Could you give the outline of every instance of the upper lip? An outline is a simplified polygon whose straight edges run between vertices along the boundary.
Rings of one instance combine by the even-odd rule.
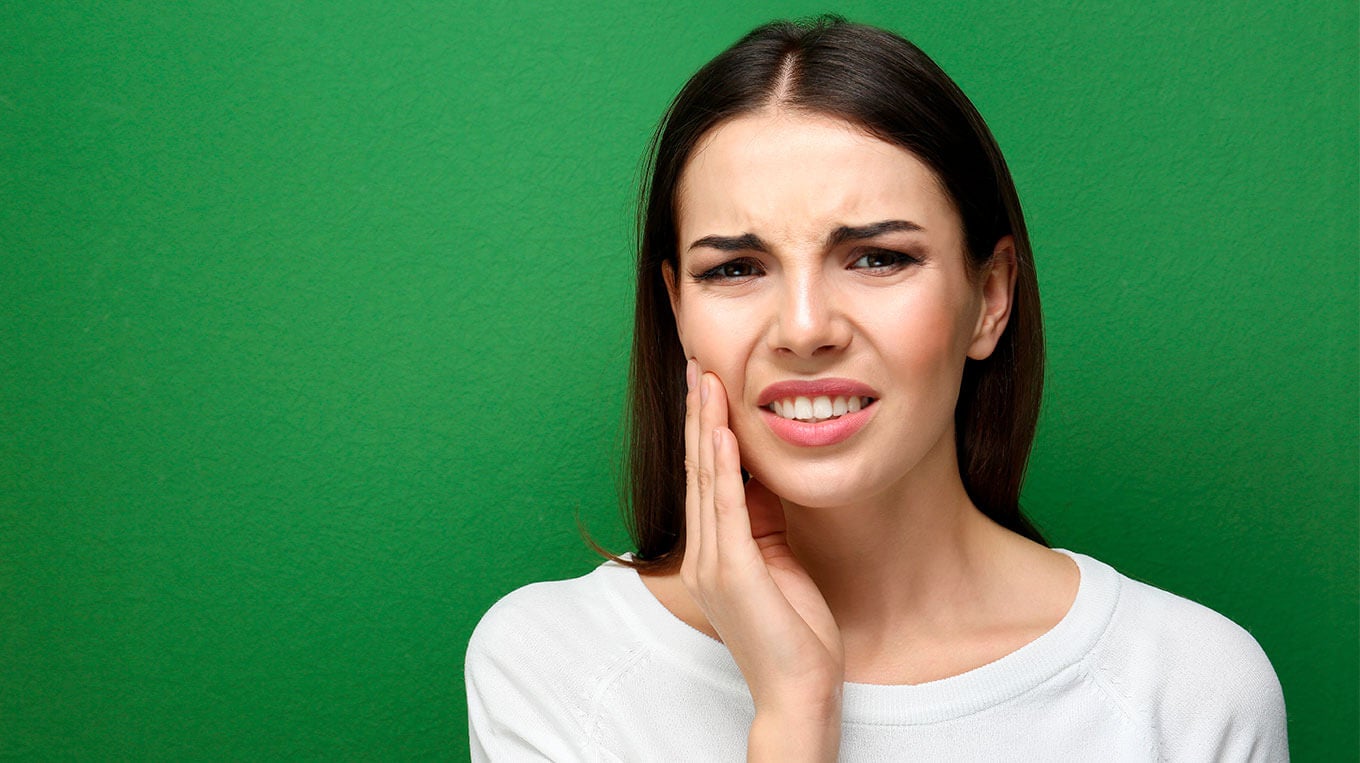
[[[757,407],[764,407],[775,401],[798,397],[837,396],[849,397],[854,396],[878,398],[878,393],[869,386],[855,380],[842,378],[827,378],[810,380],[789,380],[772,383],[761,391],[757,399]]]

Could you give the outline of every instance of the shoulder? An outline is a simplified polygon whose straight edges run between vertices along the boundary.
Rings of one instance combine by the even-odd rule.
[[[1165,758],[1193,757],[1210,749],[1217,750],[1217,757],[1270,760],[1287,758],[1284,703],[1281,685],[1267,656],[1253,635],[1232,620],[1199,603],[1118,574],[1118,591],[1107,628],[1091,657],[1094,676],[1124,704],[1128,713],[1149,725]]]
[[[1209,695],[1240,696],[1241,688],[1254,688],[1265,694],[1278,693],[1279,683],[1269,659],[1255,638],[1240,625],[1206,606],[1142,582],[1120,575],[1119,595],[1103,645],[1103,653],[1113,658],[1127,671],[1144,671],[1148,677],[1165,681],[1166,688]],[[1236,685],[1230,692],[1225,684]]]
[[[576,578],[531,583],[513,591],[499,599],[481,618],[472,635],[470,647],[494,649],[505,640],[513,640],[527,632],[542,634],[544,630],[578,631],[584,626],[604,626],[615,616],[609,602],[610,576],[622,571],[607,563],[585,575]]]
[[[580,668],[585,657],[596,663],[616,643],[626,640],[628,631],[621,623],[622,615],[614,594],[620,575],[636,574],[630,570],[607,562],[586,575],[571,579],[532,583],[505,595],[484,614],[470,637],[466,658],[467,677],[470,682],[492,671],[530,672],[546,680]]]
[[[589,745],[589,707],[592,691],[612,664],[629,651],[629,638],[612,591],[621,575],[636,574],[617,565],[605,564],[588,574],[574,579],[533,583],[505,595],[484,614],[469,639],[464,668],[473,759],[538,757],[550,759],[572,758]]]

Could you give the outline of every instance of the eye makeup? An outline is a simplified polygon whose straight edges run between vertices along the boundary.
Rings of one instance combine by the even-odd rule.
[[[737,280],[763,274],[764,270],[758,262],[752,258],[739,258],[724,262],[714,267],[705,270],[691,271],[690,276],[694,281],[707,282],[726,280]]]
[[[899,250],[879,247],[856,247],[850,254],[848,267],[853,269],[887,273],[896,272],[906,267],[924,264],[924,256]]]

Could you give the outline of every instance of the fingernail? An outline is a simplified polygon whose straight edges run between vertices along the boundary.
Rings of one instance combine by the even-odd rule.
[[[705,376],[701,381],[700,391],[701,403],[706,403],[709,396],[709,389],[711,385],[711,381]]]
[[[719,428],[715,428],[713,432],[713,441],[715,452],[721,450],[723,441],[722,434],[722,430]]]
[[[687,359],[686,374],[687,392],[693,389],[697,379],[697,362],[692,358]]]

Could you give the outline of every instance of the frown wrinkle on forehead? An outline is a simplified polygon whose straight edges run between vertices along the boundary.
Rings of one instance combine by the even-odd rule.
[[[858,226],[842,225],[832,230],[826,238],[825,247],[831,248],[846,242],[873,238],[888,233],[901,231],[924,232],[924,228],[914,222],[903,220],[885,220]],[[701,238],[689,245],[687,249],[703,247],[725,251],[752,251],[769,252],[769,246],[752,232],[734,236],[711,235]]]
[[[959,226],[957,215],[933,172],[908,151],[873,137],[854,125],[831,116],[782,113],[746,115],[721,124],[705,137],[683,170],[676,199],[678,244],[684,250],[701,238],[754,236],[767,247],[822,247],[847,237],[846,229],[896,220],[909,222],[919,231]]]

